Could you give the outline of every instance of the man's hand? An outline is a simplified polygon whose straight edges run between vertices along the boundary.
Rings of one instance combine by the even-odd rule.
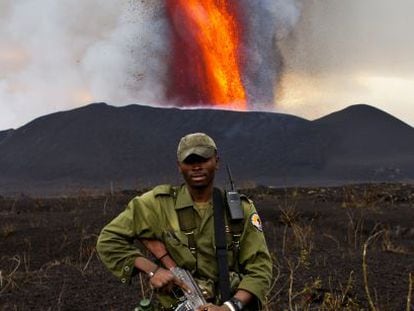
[[[151,286],[158,289],[165,288],[169,291],[175,285],[179,286],[182,290],[186,292],[190,292],[190,288],[181,280],[175,276],[172,272],[163,268],[159,268],[150,279],[150,282]]]
[[[134,260],[134,266],[141,271],[145,272],[149,275],[152,275],[149,280],[152,287],[158,289],[162,288],[166,290],[172,290],[173,285],[177,285],[184,291],[189,292],[190,290],[188,286],[184,282],[178,278],[170,271],[158,266],[151,261],[144,257],[140,256]]]
[[[230,311],[230,309],[225,305],[219,306],[209,303],[210,304],[206,304],[198,308],[197,311]]]

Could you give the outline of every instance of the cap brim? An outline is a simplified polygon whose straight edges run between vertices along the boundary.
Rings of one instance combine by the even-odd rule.
[[[191,155],[197,155],[199,156],[207,159],[212,157],[215,153],[215,151],[214,147],[206,146],[196,146],[198,147],[194,147],[187,150],[186,151],[185,153],[181,154],[181,159],[180,157],[179,161],[182,162],[188,157]]]

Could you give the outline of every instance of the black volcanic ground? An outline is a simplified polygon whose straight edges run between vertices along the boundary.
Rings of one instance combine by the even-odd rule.
[[[351,185],[353,186],[271,189],[263,187],[252,189],[245,193],[254,201],[263,222],[265,236],[273,259],[273,272],[272,287],[265,310],[277,311],[284,310],[354,311],[373,310],[368,303],[365,288],[369,288],[376,310],[387,311],[414,310],[413,302],[406,308],[409,288],[409,274],[414,271],[414,225],[413,221],[414,203],[414,185],[388,184]],[[142,286],[138,276],[134,277],[131,286],[125,286],[106,269],[96,255],[96,240],[103,226],[125,209],[126,205],[139,191],[123,191],[90,197],[82,193],[75,197],[41,198],[20,197],[7,199],[0,197],[0,265],[2,273],[0,288],[0,310],[68,310],[72,311],[103,310],[134,310],[140,299],[142,290],[146,291],[147,299],[151,294],[148,278],[143,277]],[[367,264],[367,282],[363,276],[363,257]],[[364,257],[362,250],[368,238],[371,242]]]
[[[211,135],[217,142],[222,163],[230,163],[235,178],[241,186],[263,184],[277,186],[300,184],[321,184],[381,181],[414,181],[414,129],[390,115],[368,105],[356,105],[314,121],[283,114],[259,112],[237,112],[213,110],[188,110],[153,108],[135,105],[117,108],[104,104],[94,104],[70,111],[56,113],[39,118],[16,130],[0,131],[0,193],[36,192],[42,194],[64,192],[81,188],[108,189],[110,184],[117,188],[136,188],[162,182],[181,183],[176,167],[176,147],[180,137],[190,132],[203,131]],[[221,171],[220,181],[226,180]]]

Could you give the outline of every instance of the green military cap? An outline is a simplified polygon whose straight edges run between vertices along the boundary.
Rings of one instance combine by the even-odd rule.
[[[217,149],[216,145],[213,139],[204,133],[191,133],[181,138],[181,139],[178,145],[177,152],[177,157],[179,162],[183,162],[187,157],[193,154],[200,156],[204,158],[208,158],[212,157],[215,153]]]

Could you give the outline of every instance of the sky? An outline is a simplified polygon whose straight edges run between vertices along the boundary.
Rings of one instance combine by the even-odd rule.
[[[302,17],[291,35],[280,44],[285,58],[285,74],[282,78],[278,101],[278,110],[306,117],[312,119],[355,103],[365,103],[379,108],[414,126],[414,44],[414,20],[411,15],[414,10],[414,0],[345,0],[305,0]]]
[[[94,102],[103,101],[115,106],[131,104],[155,104],[163,102],[164,80],[167,69],[164,61],[168,56],[168,30],[162,8],[162,0],[143,1],[125,0],[0,0],[0,129],[17,128],[37,117],[53,112],[75,108]],[[379,108],[414,126],[414,26],[414,20],[410,16],[414,10],[414,0],[260,0],[262,5],[273,12],[277,22],[269,24],[278,28],[273,31],[278,51],[273,55],[283,58],[283,70],[278,73],[279,83],[273,86],[277,95],[274,104],[265,106],[269,110],[297,115],[309,119],[314,119],[354,104],[365,103]],[[246,3],[257,3],[256,0],[242,0]]]

